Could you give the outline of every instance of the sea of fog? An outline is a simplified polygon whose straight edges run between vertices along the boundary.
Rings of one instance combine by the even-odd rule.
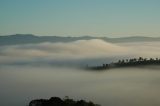
[[[65,43],[52,43],[28,44],[20,45],[0,46],[0,106],[26,106],[31,100],[41,98],[47,99],[53,96],[57,96],[62,98],[66,96],[77,100],[84,99],[89,101],[90,100],[103,106],[160,106],[160,66],[151,66],[128,68],[113,69],[101,71],[88,71],[84,69],[87,65],[91,66],[118,61],[118,59],[124,59],[136,57],[140,56],[146,58],[154,57],[152,58],[160,57],[160,42],[144,42],[122,43],[116,43],[114,44],[103,41],[103,40],[94,39],[92,40],[82,40],[73,42]]]
[[[101,104],[101,106],[160,106],[160,74],[159,67],[154,68],[154,66],[150,67],[136,68],[132,68],[116,69],[104,71],[97,72],[93,72],[79,69],[71,68],[62,68],[44,67],[40,66],[38,67],[22,66],[18,67],[12,66],[7,67],[1,67],[0,76],[0,83],[1,87],[0,92],[0,106],[27,106],[30,100],[41,98],[45,98],[47,99],[53,96],[57,96],[62,98],[68,96],[76,100],[84,99],[88,101],[90,100],[96,103]]]

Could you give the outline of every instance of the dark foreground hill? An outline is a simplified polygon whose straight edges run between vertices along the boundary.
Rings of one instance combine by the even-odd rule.
[[[73,37],[68,37],[52,36],[37,36],[30,34],[16,34],[14,35],[10,35],[0,36],[0,46],[7,45],[13,45],[22,44],[26,44],[33,43],[31,44],[38,43],[49,42],[53,43],[60,42],[70,42],[80,40],[85,40],[98,39],[103,40],[107,42],[115,43],[128,42],[147,42],[160,41],[160,39],[158,36],[157,38],[151,37],[137,37],[139,36],[129,37],[116,38],[100,37],[87,36]]]
[[[76,101],[72,99],[67,98],[63,99],[62,99],[58,97],[52,97],[49,99],[42,99],[32,100],[29,104],[29,106],[101,106],[97,104],[95,104],[92,102],[87,102],[84,100],[80,100]]]

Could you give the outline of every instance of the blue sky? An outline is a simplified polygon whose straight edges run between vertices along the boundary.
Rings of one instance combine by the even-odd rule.
[[[160,0],[0,0],[0,35],[4,35],[20,33],[24,34],[29,33],[39,35],[47,35],[68,36],[79,36],[83,35],[102,36],[116,37],[125,36],[160,36]]]

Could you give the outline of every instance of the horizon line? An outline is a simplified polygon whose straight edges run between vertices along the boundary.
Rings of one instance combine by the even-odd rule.
[[[77,36],[73,35],[66,35],[68,34],[64,35],[42,35],[38,34],[26,33],[16,33],[14,34],[7,34],[1,35],[0,33],[0,37],[3,36],[8,36],[21,35],[31,35],[39,37],[45,37],[43,36],[49,37],[53,37],[51,36],[56,37],[96,37],[103,38],[101,37],[110,38],[124,38],[137,37],[153,38],[160,38],[159,36],[155,36],[141,35],[128,35],[126,36],[127,35],[121,36],[117,37],[119,36],[113,36],[115,37],[111,36],[105,35],[107,36],[103,35],[105,36],[98,35],[100,36],[96,35],[86,35],[88,34],[84,35],[86,34],[82,35],[75,35]]]

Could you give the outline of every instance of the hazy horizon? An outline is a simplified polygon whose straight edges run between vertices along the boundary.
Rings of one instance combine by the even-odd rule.
[[[120,38],[133,37],[147,37],[156,38],[160,37],[160,36],[148,35],[122,35],[118,36],[104,35],[41,35],[30,33],[15,33],[11,34],[6,34],[2,35],[2,33],[0,36],[6,36],[19,35],[31,35],[39,37],[47,36],[52,37],[50,36],[63,37],[86,37],[84,36],[89,37],[100,37],[113,38]]]

